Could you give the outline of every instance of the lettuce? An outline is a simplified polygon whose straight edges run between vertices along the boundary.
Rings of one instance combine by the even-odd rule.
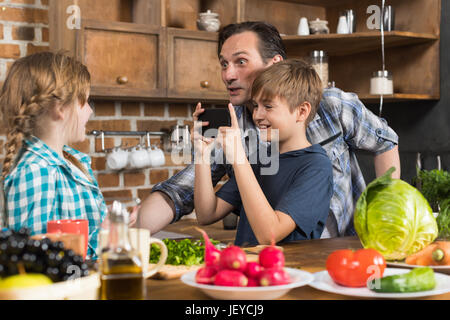
[[[438,234],[438,227],[429,204],[422,194],[415,188],[400,179],[392,179],[391,175],[395,168],[391,168],[383,175],[370,183],[357,201],[354,218],[354,226],[364,248],[372,248],[378,251],[388,260],[401,260],[419,251],[435,240]]]

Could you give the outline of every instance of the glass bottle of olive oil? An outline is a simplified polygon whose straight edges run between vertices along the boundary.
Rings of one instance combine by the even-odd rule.
[[[101,277],[100,299],[105,300],[141,300],[145,298],[146,294],[145,280],[142,265],[142,261],[140,255],[132,247],[129,240],[128,227],[129,214],[120,202],[115,201],[109,214],[109,218],[110,222],[108,238],[108,244],[102,251],[100,257],[99,266]]]

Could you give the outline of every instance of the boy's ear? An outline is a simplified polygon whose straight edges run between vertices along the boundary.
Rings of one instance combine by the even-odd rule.
[[[311,105],[309,102],[305,101],[297,107],[297,122],[305,122],[307,119],[311,111],[312,106]]]

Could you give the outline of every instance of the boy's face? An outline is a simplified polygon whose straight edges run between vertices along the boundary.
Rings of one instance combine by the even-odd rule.
[[[257,34],[251,31],[246,31],[229,37],[223,44],[220,54],[219,59],[222,69],[222,79],[226,86],[230,97],[230,101],[234,106],[246,104],[251,98],[251,88],[257,72],[273,64],[272,60],[266,64],[263,60],[258,49],[258,38]]]
[[[262,100],[260,95],[254,99],[252,105],[252,114],[254,122],[260,131],[260,136],[263,141],[267,141],[269,142],[276,138],[276,133],[271,130],[278,129],[278,138],[280,142],[285,142],[296,133],[299,132],[297,124],[297,112],[291,112],[289,106],[284,98],[275,97],[270,100]]]

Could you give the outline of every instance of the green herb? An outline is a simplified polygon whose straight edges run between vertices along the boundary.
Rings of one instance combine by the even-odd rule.
[[[450,199],[450,173],[447,171],[434,169],[429,171],[425,170],[419,170],[415,179],[420,181],[422,186],[420,191],[428,201],[430,205],[434,208],[442,201]]]
[[[436,219],[436,221],[438,225],[439,235],[438,233],[438,238],[443,239],[450,239],[450,199],[447,199],[440,202],[440,211],[438,216]]]
[[[202,264],[204,261],[204,252],[205,248],[203,240],[193,240],[187,239],[179,240],[163,239],[162,241],[165,243],[168,249],[168,257],[165,264],[174,265],[188,265],[186,266]],[[151,245],[150,259],[150,263],[156,263],[159,259],[160,254],[160,250],[158,246],[154,244]],[[219,243],[219,241],[212,240],[212,243],[215,244]]]
[[[450,173],[447,171],[434,169],[429,171],[425,170],[419,170],[415,179],[415,181],[420,181],[422,186],[421,191],[424,196],[428,201],[433,210],[437,212],[439,207],[439,214],[436,220],[438,227],[438,237],[441,239],[450,239]]]

